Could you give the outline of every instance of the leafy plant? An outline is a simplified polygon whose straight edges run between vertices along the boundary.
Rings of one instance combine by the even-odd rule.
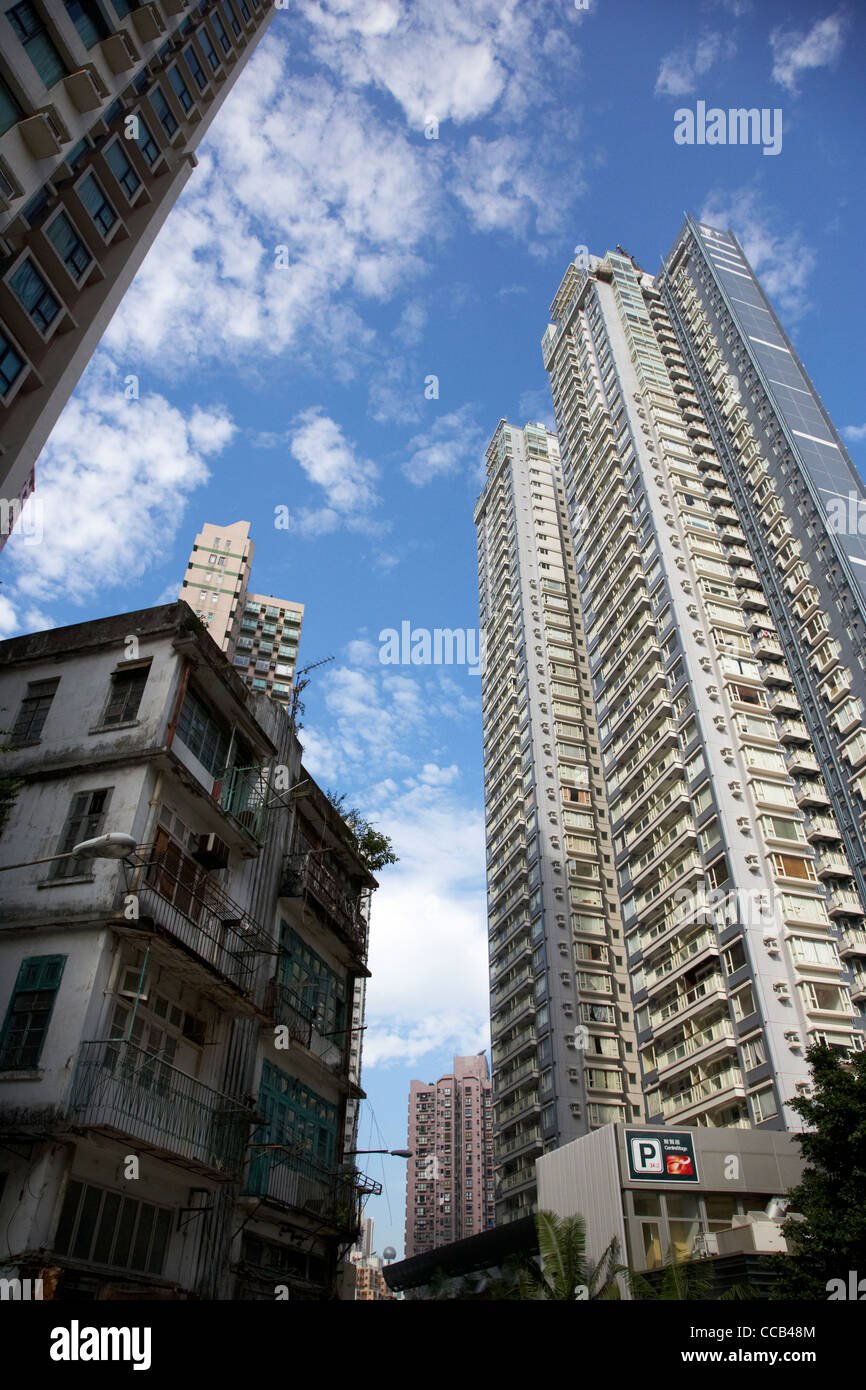
[[[375,873],[385,866],[399,861],[394,851],[390,838],[379,831],[354,808],[345,809],[345,795],[340,795],[328,790],[325,795],[348,829],[360,858],[370,872]]]
[[[829,1280],[847,1280],[850,1270],[866,1276],[866,1052],[858,1052],[849,1061],[827,1045],[810,1046],[805,1056],[812,1068],[814,1096],[791,1101],[791,1106],[812,1128],[796,1136],[806,1164],[800,1183],[789,1192],[791,1208],[805,1219],[788,1219],[782,1227],[790,1253],[767,1260],[779,1277],[770,1295],[774,1299],[827,1300]]]

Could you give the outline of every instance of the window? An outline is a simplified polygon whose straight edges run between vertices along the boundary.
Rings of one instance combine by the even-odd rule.
[[[78,843],[95,837],[101,832],[111,790],[110,788],[83,792],[74,795],[65,827],[57,850],[57,854],[68,854]],[[88,860],[79,856],[57,860],[53,866],[53,877],[73,877],[81,874]]]
[[[0,394],[6,395],[22,371],[24,364],[23,359],[13,347],[6,334],[0,331]]]
[[[44,84],[50,88],[68,74],[68,70],[34,5],[25,0],[7,11],[7,18]]]
[[[149,98],[156,114],[166,133],[170,138],[178,129],[178,123],[170,108],[161,88],[157,85],[150,94]]]
[[[755,1122],[759,1123],[777,1115],[778,1110],[772,1086],[751,1096],[751,1104]]]
[[[227,33],[218,15],[214,12],[210,17],[219,42],[224,52],[230,52],[232,45]]]
[[[111,33],[98,4],[93,0],[64,0],[67,13],[74,24],[85,47],[89,50]]]
[[[200,91],[203,90],[207,84],[207,77],[196,53],[191,45],[184,50],[184,57],[193,78]]]
[[[46,680],[28,683],[27,691],[17,715],[11,735],[13,745],[39,741],[45,721],[59,683],[59,678]]]
[[[139,666],[130,671],[118,671],[112,674],[109,698],[99,727],[103,727],[136,720],[141,699],[150,669],[149,665]]]
[[[54,1251],[94,1264],[143,1271],[155,1275],[162,1274],[173,1221],[173,1211],[132,1197],[71,1179],[68,1185],[54,1241]]]
[[[139,149],[146,162],[152,166],[160,156],[161,151],[143,117],[137,112],[138,124],[138,134],[136,138]]]
[[[211,67],[212,71],[216,71],[220,65],[220,60],[208,35],[206,30],[203,26],[198,32],[197,37],[198,41],[207,61]]]
[[[224,769],[228,750],[229,738],[227,729],[212,716],[209,710],[195,692],[189,690],[185,697],[178,722],[177,735],[197,759],[215,778]]]
[[[28,258],[22,263],[9,280],[9,286],[40,331],[45,333],[60,311],[60,302],[51,291],[32,261]]]
[[[177,66],[170,68],[168,74],[169,81],[184,111],[189,112],[193,105],[193,99],[191,94],[184,81],[179,69]]]
[[[69,217],[64,213],[60,213],[46,229],[46,234],[69,272],[77,282],[92,263],[92,257],[76,231]]]
[[[66,959],[63,955],[34,957],[25,959],[20,966],[0,1038],[0,1069],[13,1069],[37,1066],[40,1058]]]
[[[223,9],[235,35],[239,36],[241,32],[241,26],[235,14],[230,0],[223,0]]]
[[[22,118],[23,114],[22,108],[4,80],[0,76],[0,135],[2,135]]]
[[[117,220],[116,213],[93,174],[89,174],[78,187],[77,192],[82,203],[94,222],[103,234],[107,235]]]
[[[104,153],[106,162],[117,180],[126,193],[127,197],[131,199],[141,185],[141,181],[129,161],[120,143],[116,141],[105,149]]]

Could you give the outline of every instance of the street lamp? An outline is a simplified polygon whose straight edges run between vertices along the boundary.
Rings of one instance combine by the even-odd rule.
[[[74,846],[71,851],[34,860],[11,864],[0,865],[0,871],[33,866],[49,862],[75,857],[112,859],[117,860],[124,859],[136,849],[137,841],[130,835],[118,832],[110,832],[95,838],[83,841]]]
[[[345,1157],[351,1157],[363,1154],[384,1154],[409,1159],[413,1157],[413,1151],[406,1149],[400,1149],[390,1150],[385,1147],[380,1149],[360,1150],[346,1151]]]

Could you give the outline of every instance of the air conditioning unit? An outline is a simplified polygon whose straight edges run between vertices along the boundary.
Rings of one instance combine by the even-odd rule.
[[[213,870],[227,867],[230,853],[228,845],[214,833],[203,833],[198,835],[196,846],[192,853],[192,857],[206,869]]]
[[[570,1110],[573,1115],[578,1116],[581,1114],[581,1104],[578,1102],[570,1102],[569,1106]]]
[[[790,997],[788,981],[776,981],[773,985],[774,991],[780,999],[789,999]]]

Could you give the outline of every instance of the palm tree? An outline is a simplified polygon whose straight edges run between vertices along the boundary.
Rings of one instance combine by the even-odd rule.
[[[586,1257],[586,1227],[582,1216],[560,1217],[549,1211],[538,1211],[535,1216],[541,1262],[528,1261],[521,1271],[516,1284],[516,1298],[536,1300],[618,1300],[621,1296],[615,1277],[624,1268],[618,1263],[619,1247],[617,1239],[613,1238],[596,1264],[592,1265]]]

